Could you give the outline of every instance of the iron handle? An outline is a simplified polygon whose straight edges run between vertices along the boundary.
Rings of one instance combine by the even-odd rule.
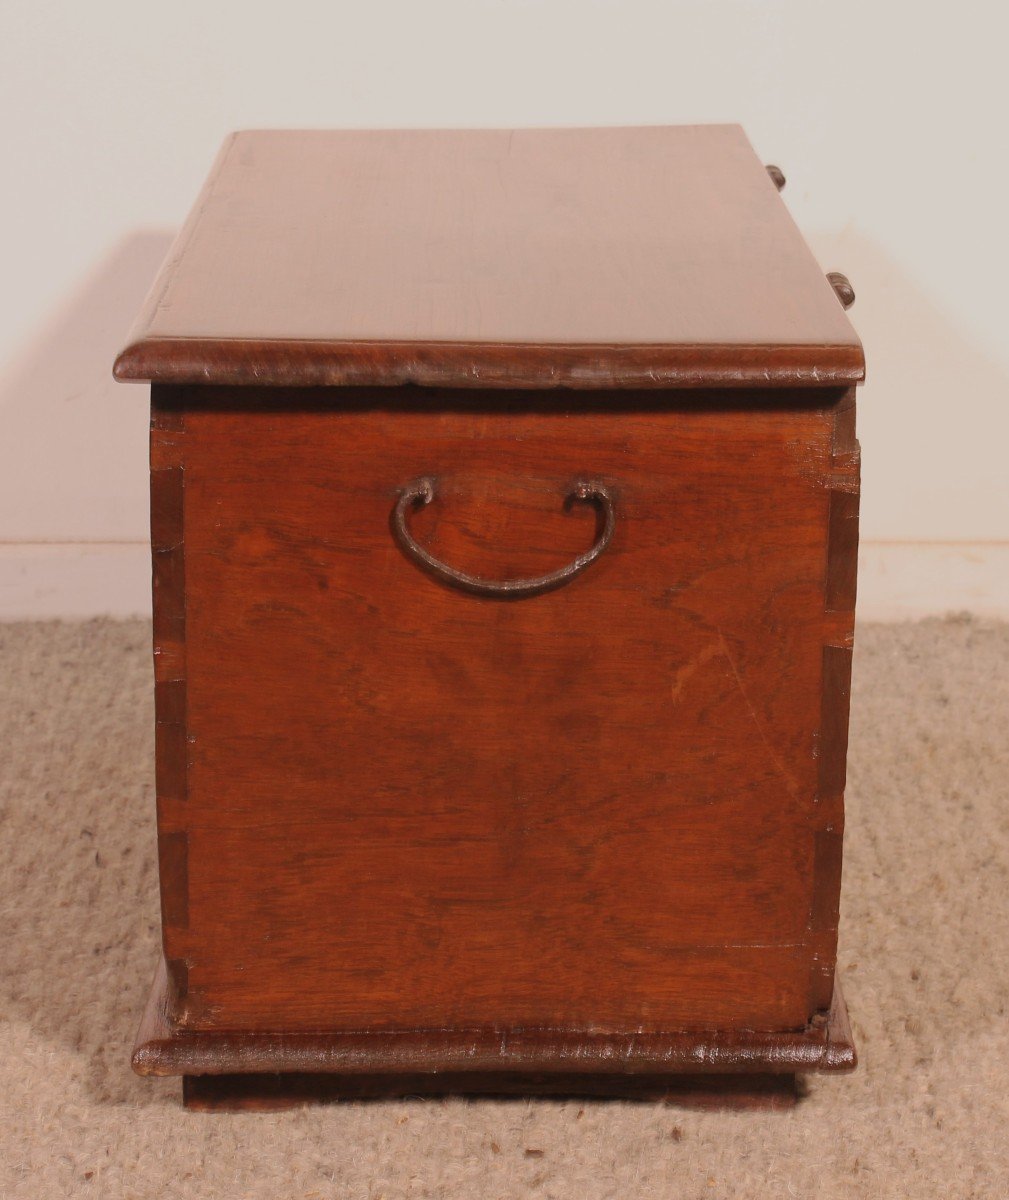
[[[840,302],[845,309],[851,307],[855,300],[855,292],[848,278],[840,272],[829,272],[826,277],[834,290]]]
[[[433,556],[416,541],[408,528],[407,513],[410,508],[425,506],[434,499],[436,492],[434,478],[423,477],[407,485],[400,493],[392,513],[392,524],[394,535],[406,555],[419,566],[450,586],[471,594],[501,598],[521,598],[536,595],[562,586],[580,574],[598,558],[608,546],[614,533],[616,516],[613,500],[607,488],[599,482],[577,481],[567,495],[565,500],[593,503],[603,515],[603,526],[591,548],[566,565],[552,572],[534,577],[499,580],[491,580],[459,570]]]

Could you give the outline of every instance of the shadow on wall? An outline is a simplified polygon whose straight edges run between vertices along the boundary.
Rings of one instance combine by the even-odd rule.
[[[925,287],[874,241],[847,228],[838,234],[814,233],[808,239],[825,271],[840,270],[848,276],[858,297],[849,315],[863,341],[867,362],[867,381],[860,394],[859,435],[863,448],[862,538],[866,540],[934,541],[1009,540],[1009,496],[1003,447],[1009,438],[1009,372],[1004,364],[959,329],[949,310],[934,301]]]
[[[148,389],[114,383],[111,365],[175,235],[167,231],[142,231],[125,236],[91,272],[0,375],[0,417],[5,435],[0,441],[0,542],[145,541],[148,535],[147,467]]]

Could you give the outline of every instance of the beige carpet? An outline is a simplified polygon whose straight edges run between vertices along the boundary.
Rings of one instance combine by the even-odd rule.
[[[855,1076],[811,1080],[808,1097],[790,1114],[700,1113],[652,1104],[451,1100],[349,1104],[270,1115],[196,1115],[180,1109],[178,1082],[138,1080],[129,1070],[128,1055],[157,951],[149,636],[143,623],[0,625],[0,967],[0,1197],[262,1197],[271,1199],[427,1197],[515,1198],[878,1197],[1007,1197],[1009,1189],[1009,627],[954,619],[911,626],[863,627],[857,647],[841,971],[863,1062]]]

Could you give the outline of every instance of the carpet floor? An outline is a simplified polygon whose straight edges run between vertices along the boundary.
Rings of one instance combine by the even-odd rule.
[[[806,1097],[789,1113],[698,1112],[663,1105],[622,1102],[416,1100],[342,1104],[264,1115],[192,1114],[181,1109],[178,1081],[138,1079],[130,1072],[129,1053],[157,953],[149,627],[140,621],[0,625],[0,1198],[109,1197],[262,1197],[271,1200],[439,1198],[663,1198],[834,1197],[1002,1198],[1009,1188],[1009,626],[954,618],[914,625],[861,626],[856,649],[840,970],[862,1062],[854,1076],[811,1078]]]

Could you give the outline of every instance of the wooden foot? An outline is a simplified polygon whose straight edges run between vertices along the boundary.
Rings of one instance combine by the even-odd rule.
[[[458,1096],[510,1098],[541,1096],[578,1098],[590,1101],[620,1099],[705,1109],[714,1108],[783,1110],[794,1106],[799,1094],[795,1074],[750,1074],[657,1076],[649,1075],[465,1073],[362,1076],[314,1073],[268,1073],[183,1076],[183,1098],[186,1109],[206,1112],[273,1111],[302,1105],[353,1100]]]

